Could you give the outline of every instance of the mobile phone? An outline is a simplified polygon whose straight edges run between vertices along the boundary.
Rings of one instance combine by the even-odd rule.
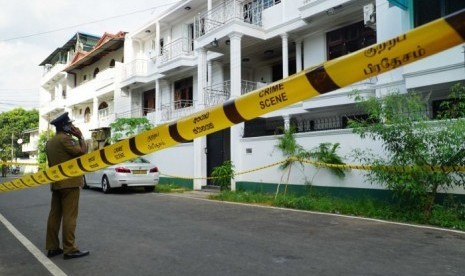
[[[63,127],[63,131],[69,133],[71,133],[71,126],[70,125],[66,125],[64,126]]]

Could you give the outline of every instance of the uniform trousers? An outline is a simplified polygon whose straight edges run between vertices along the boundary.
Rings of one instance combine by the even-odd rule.
[[[63,250],[65,254],[78,251],[75,241],[75,231],[78,214],[80,191],[80,187],[75,187],[73,188],[67,188],[56,190],[52,190],[51,208],[50,211],[47,224],[46,245],[46,250],[55,250],[60,248],[59,233],[61,223],[62,225],[62,236]]]

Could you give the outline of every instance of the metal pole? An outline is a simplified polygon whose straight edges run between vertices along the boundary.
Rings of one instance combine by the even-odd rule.
[[[12,132],[11,137],[11,162],[14,162],[14,146],[13,142],[14,140],[14,136]]]

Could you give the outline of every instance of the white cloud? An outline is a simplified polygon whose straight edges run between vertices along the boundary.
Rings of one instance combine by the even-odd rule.
[[[152,7],[175,2],[175,0],[111,0],[104,1],[90,0],[71,1],[55,0],[23,0],[21,1],[2,1],[0,12],[0,112],[4,111],[13,107],[12,103],[18,103],[25,108],[38,107],[39,97],[40,80],[42,69],[39,64],[58,47],[60,47],[72,37],[78,31],[102,36],[104,32],[116,33],[118,31],[130,31],[141,26],[151,19],[154,15]],[[146,12],[137,13],[112,19],[101,21],[103,19],[126,14],[146,9]],[[64,30],[56,31],[66,27],[71,27]],[[90,24],[85,24],[94,21],[100,21]]]

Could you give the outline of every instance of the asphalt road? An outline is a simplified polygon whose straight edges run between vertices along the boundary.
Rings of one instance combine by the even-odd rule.
[[[64,261],[60,256],[52,258],[50,265],[42,262],[50,260],[43,256],[46,220],[49,208],[50,193],[46,185],[41,187],[5,193],[0,193],[0,214],[40,251],[34,255],[0,222],[0,275],[49,275],[62,273],[71,275],[330,275],[465,275],[465,233],[453,232],[337,216],[202,200],[183,196],[137,192],[122,192],[106,195],[96,190],[82,190],[80,212],[76,237],[80,249],[92,251],[89,257]]]

